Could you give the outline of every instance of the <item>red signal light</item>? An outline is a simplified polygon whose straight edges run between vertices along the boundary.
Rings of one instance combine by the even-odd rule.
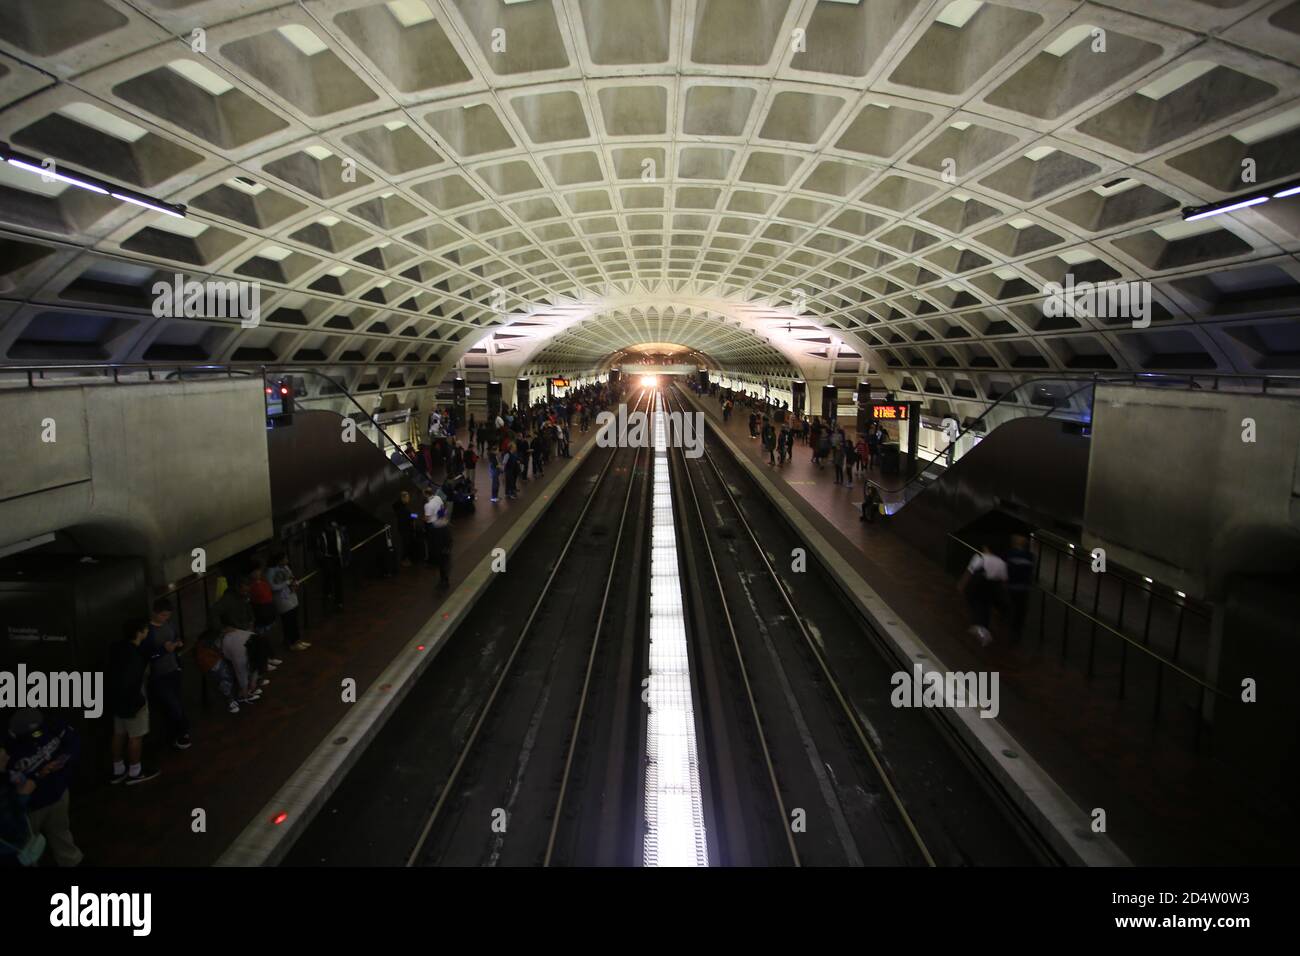
[[[281,394],[283,395],[287,395],[288,391],[287,387],[282,386],[280,390]]]
[[[279,825],[286,821],[288,814],[285,812],[281,812],[274,817],[272,822],[276,825]]]

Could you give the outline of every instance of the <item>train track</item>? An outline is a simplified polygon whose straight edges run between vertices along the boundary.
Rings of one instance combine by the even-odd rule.
[[[989,861],[1038,862],[1002,809],[927,718],[917,713],[904,718],[880,696],[862,715],[862,685],[887,688],[893,664],[871,650],[864,623],[855,621],[818,580],[800,584],[801,604],[815,593],[814,615],[800,607],[775,562],[789,559],[778,549],[790,539],[766,524],[758,529],[718,461],[708,448],[699,460],[676,455],[675,479],[681,488],[682,508],[694,530],[695,585],[707,591],[707,601],[695,601],[695,650],[702,676],[702,720],[713,766],[728,763],[733,773],[712,777],[712,822],[724,847],[723,864],[852,865],[958,865]],[[833,630],[856,645],[852,673],[856,693],[849,692],[828,653]],[[924,749],[893,740],[900,722],[907,723],[907,736],[924,741]],[[670,398],[672,410],[689,411],[677,396]],[[895,778],[905,772],[913,800]]]
[[[602,710],[615,722],[626,719],[630,664],[626,639],[615,669],[625,677],[613,682],[622,692],[595,678],[612,629],[611,610],[619,573],[628,561],[637,566],[635,547],[627,561],[620,559],[636,534],[634,492],[646,484],[638,476],[643,450],[618,448],[609,455],[588,496],[482,705],[406,859],[407,866],[435,863],[571,863],[577,837],[562,831],[577,824],[567,806],[574,800],[576,771],[594,751],[583,743],[595,693],[605,693],[607,701]],[[607,507],[610,475],[627,475],[613,536],[595,517]],[[609,768],[636,765],[620,754],[627,738],[605,732]],[[611,862],[619,859],[617,843],[597,837],[583,841],[584,846],[600,845]],[[605,565],[597,604],[588,572]],[[573,685],[577,686],[571,720],[558,720]],[[636,597],[634,591],[616,597],[621,606]],[[525,684],[529,693],[506,693]],[[601,812],[607,821],[617,810]],[[650,396],[641,395],[635,408]]]

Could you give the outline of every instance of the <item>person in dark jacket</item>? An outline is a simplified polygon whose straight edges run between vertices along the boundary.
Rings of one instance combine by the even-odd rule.
[[[532,459],[531,454],[531,445],[525,433],[521,434],[515,443],[512,454],[515,459],[518,479],[524,482],[529,481],[529,466]]]
[[[155,705],[155,711],[162,713],[171,729],[173,746],[183,751],[191,746],[188,721],[183,702],[183,680],[179,654],[184,648],[183,637],[179,636],[172,621],[173,605],[167,598],[160,598],[153,603],[149,626],[149,636],[145,645],[150,659],[149,696]]]
[[[143,741],[149,730],[149,711],[146,687],[151,650],[143,644],[149,635],[150,625],[147,619],[128,620],[124,630],[124,637],[110,648],[106,678],[108,702],[114,721],[112,744],[113,771],[110,783],[116,784],[124,781],[131,785],[144,782],[158,776],[158,770],[144,770],[142,763]]]
[[[513,443],[503,457],[502,462],[506,480],[506,495],[508,499],[517,499],[517,484],[520,472],[519,454],[516,447]]]
[[[231,585],[211,607],[209,611],[208,624],[209,631],[220,634],[224,622],[229,621],[232,625],[241,629],[254,630],[254,615],[248,596],[250,588],[247,575],[231,575]]]
[[[762,446],[767,456],[768,463],[774,465],[775,463],[776,432],[771,422],[766,416],[763,415],[761,429],[761,440]]]
[[[8,769],[10,782],[21,790],[26,789],[26,781],[36,782],[27,797],[27,813],[32,833],[44,835],[57,865],[67,867],[77,866],[84,857],[70,833],[70,798],[68,788],[75,775],[76,763],[80,753],[80,737],[73,728],[56,717],[47,717],[38,709],[21,709],[14,712],[9,721],[7,749],[10,758]]]
[[[15,774],[22,782],[17,783],[11,779],[8,771],[9,755],[4,746],[0,744],[0,867],[23,865],[20,861],[20,854],[31,845],[34,838],[27,816],[27,806],[31,795],[36,789],[36,781]],[[25,860],[25,865],[34,865],[36,860]]]

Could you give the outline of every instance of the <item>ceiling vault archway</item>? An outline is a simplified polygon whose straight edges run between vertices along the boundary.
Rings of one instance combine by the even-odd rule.
[[[355,388],[401,396],[453,376],[594,361],[642,341],[681,342],[717,360],[827,380],[865,379],[954,401],[980,398],[1027,376],[1149,371],[1255,374],[1300,370],[1300,198],[1283,199],[1190,223],[1178,211],[1300,176],[1300,31],[1291,4],[1054,0],[259,0],[76,0],[79,16],[52,20],[39,0],[0,4],[0,141],[78,172],[189,207],[179,219],[0,165],[0,362],[293,362],[331,366]],[[174,277],[258,282],[262,319],[252,328],[222,317],[153,314],[150,288]],[[1149,322],[1045,311],[1044,288],[1065,279],[1146,283],[1152,300]]]

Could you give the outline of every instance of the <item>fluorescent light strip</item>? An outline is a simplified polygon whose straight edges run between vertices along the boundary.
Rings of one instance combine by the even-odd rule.
[[[160,201],[151,201],[121,192],[95,184],[85,179],[67,175],[41,165],[20,154],[16,154],[6,147],[0,148],[0,158],[12,166],[42,177],[46,180],[53,179],[95,193],[104,195],[167,215],[185,219],[184,206],[171,207]]]
[[[1260,204],[1268,201],[1270,197],[1266,195],[1243,200],[1238,202],[1204,211],[1185,217],[1184,221],[1191,222],[1243,208]]]
[[[180,213],[173,210],[144,200],[138,199],[122,193],[111,192],[110,195],[114,198],[148,209],[171,216],[178,218],[183,218]]]
[[[661,397],[656,394],[653,421],[652,519],[650,573],[650,637],[645,789],[646,829],[643,844],[643,861],[646,866],[708,866],[708,859],[689,664],[668,459],[667,430]]]
[[[50,178],[97,193],[108,195],[109,191],[73,177],[65,175],[44,167],[13,158],[9,158],[7,163],[35,174]]]

